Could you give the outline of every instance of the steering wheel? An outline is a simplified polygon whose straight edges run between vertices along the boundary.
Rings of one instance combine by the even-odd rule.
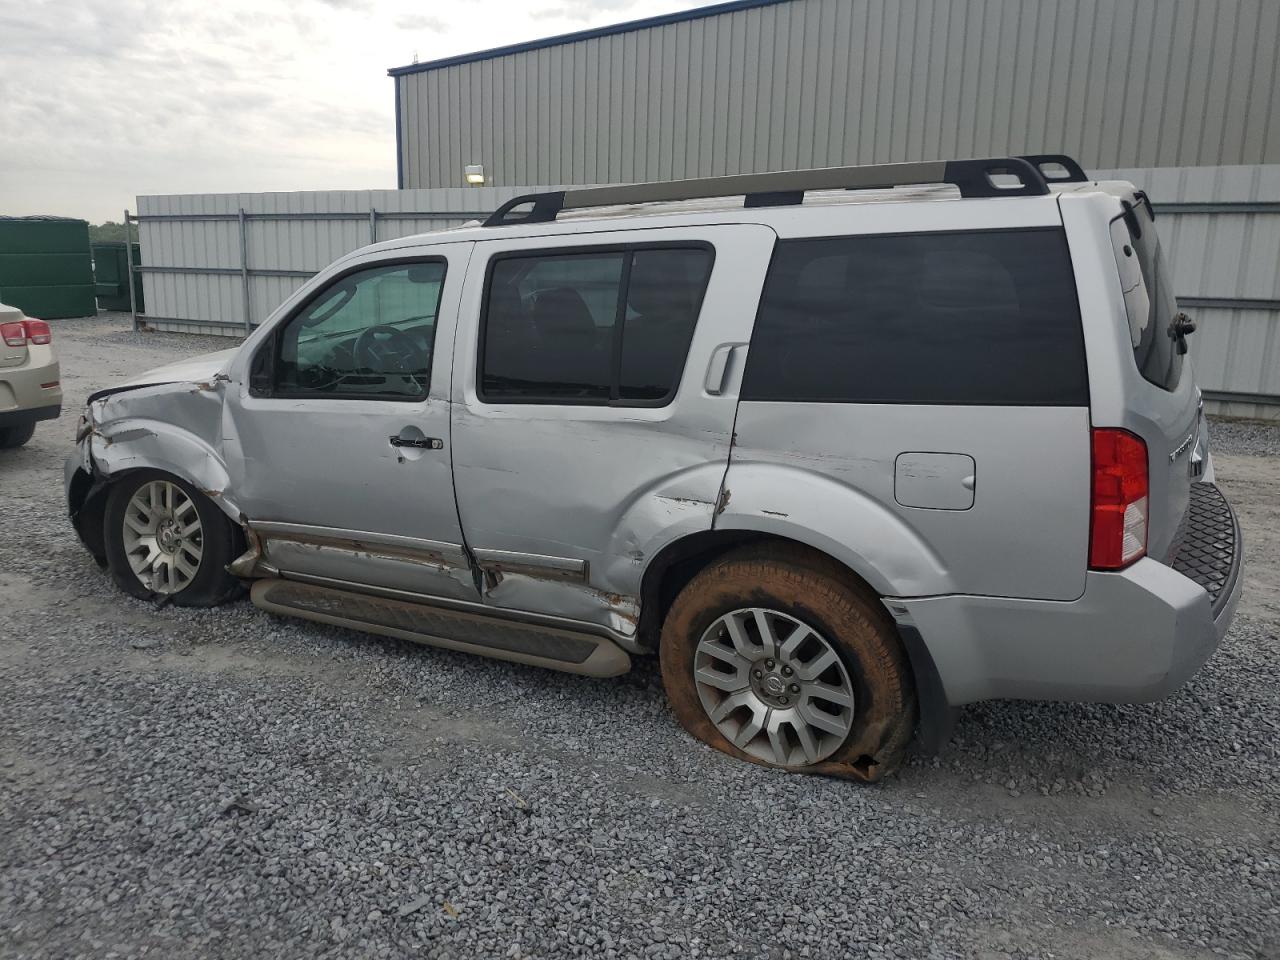
[[[353,346],[353,351],[357,367],[380,373],[412,373],[420,369],[418,362],[420,349],[415,341],[405,333],[389,325],[377,325],[366,329],[359,334]]]

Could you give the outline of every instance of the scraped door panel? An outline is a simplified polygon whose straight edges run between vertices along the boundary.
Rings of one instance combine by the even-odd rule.
[[[766,227],[738,225],[637,231],[478,243],[467,280],[456,347],[453,434],[456,489],[465,537],[483,574],[485,602],[497,606],[584,621],[626,636],[635,634],[640,579],[646,563],[662,546],[685,534],[710,529],[727,464],[745,348],[775,235]],[[700,255],[660,254],[665,249],[705,250],[711,262],[700,305],[682,295],[696,277]],[[535,396],[545,378],[580,396]],[[625,311],[620,357],[613,354],[618,300]],[[691,338],[673,362],[667,350],[692,324]],[[542,256],[579,256],[577,262],[528,263]],[[674,397],[661,397],[664,376],[674,379]],[[595,383],[616,367],[621,384]]]

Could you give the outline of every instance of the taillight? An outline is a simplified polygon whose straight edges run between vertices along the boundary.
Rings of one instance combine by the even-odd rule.
[[[0,324],[0,334],[5,344],[11,347],[20,347],[28,343],[42,345],[51,343],[51,329],[46,321],[31,319],[26,319],[21,321],[14,321]]]
[[[27,319],[22,322],[25,327],[27,340],[33,344],[42,345],[51,343],[51,329],[46,321],[35,319]]]
[[[1149,485],[1147,447],[1142,439],[1127,431],[1113,428],[1095,428],[1092,432],[1092,491],[1089,566],[1095,569],[1112,570],[1123,568],[1143,556],[1146,550],[1149,504]]]
[[[27,337],[25,325],[20,321],[0,323],[0,335],[7,346],[14,347],[25,346]]]

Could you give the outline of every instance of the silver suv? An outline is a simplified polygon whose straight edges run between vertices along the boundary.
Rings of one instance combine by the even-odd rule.
[[[1228,626],[1240,591],[1240,536],[1232,511],[1213,483],[1205,422],[1186,350],[1193,323],[1176,309],[1149,200],[1129,183],[1091,182],[1067,156],[826,169],[538,194],[511,201],[481,225],[376,244],[341,259],[294,294],[237,349],[170,367],[91,396],[66,473],[69,508],[82,541],[125,592],[200,607],[233,599],[245,583],[261,609],[594,677],[624,673],[635,656],[657,654],[674,713],[692,735],[742,760],[873,781],[897,766],[914,733],[931,749],[946,740],[952,706],[995,697],[1141,701],[1170,695],[1204,662]]]

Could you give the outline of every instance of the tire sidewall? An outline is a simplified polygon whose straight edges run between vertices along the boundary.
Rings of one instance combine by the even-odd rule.
[[[216,602],[227,590],[228,574],[224,568],[230,562],[233,545],[227,518],[210,499],[181,478],[158,470],[141,470],[129,474],[114,483],[109,493],[104,514],[104,542],[108,568],[114,582],[127,593],[139,599],[150,600],[166,600],[180,606],[206,606]],[[200,520],[204,542],[200,565],[196,575],[186,587],[172,594],[161,594],[145,586],[131,568],[125,550],[123,538],[123,521],[129,502],[140,487],[157,480],[167,481],[179,487],[193,502]]]
[[[697,644],[716,619],[733,610],[757,606],[794,616],[829,640],[845,667],[855,692],[854,717],[848,737],[831,755],[815,764],[784,769],[877,779],[895,767],[914,721],[914,702],[904,658],[897,657],[886,622],[857,592],[824,572],[781,561],[723,561],[700,574],[682,592],[669,612],[661,636],[661,668],[664,684],[678,718],[688,733],[735,757],[766,766],[774,766],[735,747],[706,715],[693,676]],[[878,761],[869,776],[850,769],[868,756]]]

